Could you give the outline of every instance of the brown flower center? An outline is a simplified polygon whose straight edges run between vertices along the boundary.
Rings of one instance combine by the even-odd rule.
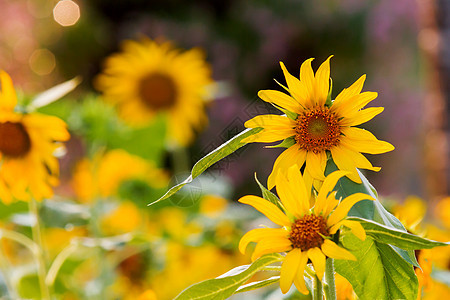
[[[327,226],[326,221],[322,216],[310,215],[306,215],[300,219],[298,219],[292,224],[289,239],[292,243],[293,248],[299,248],[303,251],[316,247],[320,247],[323,243],[325,239],[320,235],[326,236],[330,236]]]
[[[31,148],[31,141],[29,135],[23,125],[19,122],[11,122],[7,121],[9,122],[0,123],[0,152],[8,157],[14,158],[18,158],[23,156],[27,154]]]
[[[334,146],[339,144],[340,129],[339,120],[335,113],[331,112],[328,108],[324,107],[325,108],[317,108],[299,115],[296,121],[297,123],[295,130],[296,131],[295,140],[300,146],[303,149],[317,153],[329,150]]]
[[[151,73],[142,79],[139,84],[138,89],[139,94],[144,103],[150,108],[156,110],[165,109],[170,107],[174,105],[176,101],[177,95],[177,88],[175,83],[172,78],[164,74],[158,73]]]

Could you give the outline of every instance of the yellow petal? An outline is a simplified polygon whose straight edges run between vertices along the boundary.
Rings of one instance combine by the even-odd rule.
[[[303,110],[300,104],[297,100],[290,96],[286,94],[279,91],[273,90],[259,90],[258,95],[262,100],[266,102],[271,103],[295,113],[301,113]]]
[[[310,208],[310,200],[311,194],[310,190],[307,190],[304,179],[303,178],[299,167],[296,163],[293,167],[289,168],[288,173],[289,187],[290,185],[291,189],[297,197],[299,204],[300,212],[300,216],[307,212]]]
[[[277,141],[283,140],[294,135],[295,135],[295,133],[294,129],[288,129],[284,130],[264,130],[260,132],[250,136],[242,140],[243,143],[262,142],[266,143],[267,142],[269,143]]]
[[[314,90],[314,86],[315,80],[314,73],[312,69],[311,63],[314,58],[311,58],[302,63],[300,70],[300,80],[304,85],[306,90],[307,98],[309,101],[308,106],[313,106],[314,104],[314,96],[315,98]]]
[[[340,201],[336,200],[336,196],[337,192],[336,191],[332,191],[334,192],[330,193],[328,197],[327,196],[326,204],[323,210],[323,216],[327,217],[331,212],[339,203],[339,202]]]
[[[364,229],[360,223],[356,221],[346,220],[342,220],[330,228],[329,232],[332,234],[336,233],[338,229],[342,226],[344,226],[350,228],[352,233],[361,240],[364,241],[366,237],[366,234]]]
[[[346,171],[349,173],[345,175],[355,182],[360,183],[362,182],[356,168],[356,164],[353,159],[351,155],[354,152],[350,153],[342,146],[337,146],[330,149],[333,160],[337,166],[340,170]]]
[[[340,92],[334,101],[332,107],[337,107],[347,100],[360,93],[363,87],[364,82],[366,78],[366,75],[364,74],[354,83],[348,88],[344,89],[341,93]]]
[[[285,294],[289,291],[294,279],[300,265],[300,261],[302,257],[302,251],[298,248],[296,248],[287,253],[287,254],[281,267],[280,278],[280,288],[283,294]]]
[[[333,242],[325,238],[324,242],[321,247],[322,252],[327,256],[331,258],[338,259],[352,260],[356,260],[356,257],[346,249],[340,247]]]
[[[285,175],[279,169],[278,175],[276,178],[276,189],[282,203],[286,210],[297,218],[301,216],[302,212],[300,209],[300,204],[298,200],[301,199],[299,195],[296,194],[296,190],[291,188]],[[296,164],[295,167],[298,168]]]
[[[251,257],[252,262],[253,261],[260,257],[260,256],[271,253],[276,253],[289,251],[292,247],[291,248],[292,243],[286,238],[268,238],[260,241],[255,248],[255,249]]]
[[[288,168],[292,166],[293,164],[297,164],[298,166],[302,166],[305,161],[306,151],[301,150],[298,145],[295,144],[287,149],[279,155],[275,162],[271,173],[268,179],[268,189],[271,190],[275,186],[276,180],[276,176],[279,170],[285,174],[287,173]]]
[[[323,62],[317,71],[315,75],[315,98],[316,104],[320,106],[324,106],[328,95],[329,90],[330,76],[330,65],[329,60],[334,56],[330,55],[325,62]]]
[[[285,116],[277,115],[259,115],[245,122],[244,125],[247,128],[254,128],[261,127],[267,129],[283,129],[281,130],[293,129],[296,125],[294,121]]]
[[[306,295],[310,293],[306,287],[304,277],[304,271],[307,264],[308,258],[306,251],[301,253],[301,256],[299,264],[299,268],[298,268],[296,276],[294,278],[294,283],[299,292]]]
[[[239,251],[243,254],[245,254],[245,251],[247,247],[250,242],[258,242],[267,237],[269,238],[274,237],[285,237],[289,234],[288,233],[287,231],[281,228],[277,229],[273,228],[257,228],[259,229],[254,229],[246,233],[241,239],[239,243]]]
[[[298,102],[301,106],[306,107],[308,96],[309,95],[307,90],[303,83],[298,79],[291,75],[287,70],[284,64],[285,63],[280,62],[280,65],[285,76],[288,87],[290,93]]]
[[[342,128],[342,133],[345,135],[345,139],[342,139],[341,144],[357,152],[360,152],[372,154],[378,154],[388,152],[394,150],[394,146],[387,142],[381,141],[376,138],[372,133],[366,130],[360,128],[352,127],[348,127],[346,128]]]
[[[323,180],[325,179],[324,173],[326,164],[327,157],[326,156],[326,152],[324,151],[317,153],[317,154],[311,151],[307,151],[306,162],[306,167],[311,176],[316,179]]]
[[[382,107],[371,107],[361,110],[360,110],[352,116],[348,116],[342,119],[341,122],[341,126],[356,126],[364,123],[372,119],[383,111],[385,109]]]
[[[247,195],[239,199],[239,202],[250,205],[265,215],[273,222],[279,225],[284,226],[290,226],[291,224],[287,216],[280,211],[276,205],[260,197],[255,196],[251,195]]]
[[[355,203],[356,203],[362,200],[375,200],[374,198],[366,194],[360,193],[356,193],[344,198],[335,210],[334,210],[328,219],[327,222],[328,227],[331,227],[346,217],[349,211]]]
[[[339,179],[348,174],[348,172],[344,171],[335,171],[327,176],[325,179],[316,199],[316,202],[314,207],[314,211],[317,215],[321,213],[324,209],[326,205],[326,202],[328,194],[332,191]]]
[[[1,92],[0,97],[0,108],[8,110],[13,110],[17,103],[17,99],[16,94],[11,77],[5,71],[1,70],[0,71]]]
[[[323,276],[325,272],[326,257],[325,256],[319,248],[315,247],[316,248],[312,248],[307,251],[308,256],[311,260],[315,270],[317,277],[322,281]]]

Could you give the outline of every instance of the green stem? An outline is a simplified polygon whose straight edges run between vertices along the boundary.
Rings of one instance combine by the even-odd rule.
[[[326,262],[325,277],[325,281],[326,279],[328,293],[327,300],[335,300],[337,299],[336,292],[335,279],[334,260],[331,258],[327,258]]]
[[[48,271],[47,275],[45,279],[45,282],[47,286],[52,286],[62,265],[67,259],[69,257],[78,250],[78,248],[79,244],[76,243],[72,243],[61,251],[53,261]]]
[[[41,294],[43,300],[51,300],[49,289],[45,282],[46,274],[46,264],[44,254],[44,250],[43,246],[41,230],[39,214],[38,205],[34,197],[29,203],[30,211],[35,219],[32,225],[32,233],[34,242],[38,245],[39,249],[38,253],[36,253],[36,256],[38,268],[38,276]]]
[[[323,300],[322,282],[321,282],[317,276],[314,276],[312,279],[313,289],[312,287],[313,291],[312,299],[315,300]]]

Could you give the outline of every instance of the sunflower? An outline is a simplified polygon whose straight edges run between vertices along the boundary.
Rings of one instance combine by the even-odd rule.
[[[60,142],[68,140],[70,136],[66,128],[66,124],[59,118],[36,113],[18,113],[14,111],[17,103],[17,99],[11,78],[6,72],[0,71],[1,90],[0,99],[0,158],[1,162],[0,171],[0,199],[5,203],[9,203],[14,199],[29,201],[31,196],[38,200],[52,196],[52,187],[58,184],[59,164],[57,159],[54,155],[55,151],[62,146]]]
[[[167,173],[163,170],[156,167],[152,162],[138,156],[129,153],[121,149],[113,149],[105,153],[97,152],[92,160],[85,158],[79,161],[75,168],[72,180],[72,186],[78,198],[82,202],[87,203],[98,197],[106,198],[117,194],[121,184],[129,180],[141,180],[146,183],[151,187],[157,189],[165,187],[169,179]]]
[[[332,240],[332,236],[343,226],[349,228],[359,239],[364,240],[366,236],[364,229],[359,222],[345,219],[350,208],[357,202],[364,199],[375,200],[370,196],[360,193],[353,194],[340,201],[336,200],[336,192],[331,192],[339,179],[348,173],[344,171],[336,171],[327,176],[315,199],[311,199],[311,193],[307,192],[305,183],[297,165],[293,165],[288,171],[286,175],[280,172],[276,178],[276,188],[281,201],[284,213],[274,204],[260,197],[248,195],[241,198],[239,202],[250,205],[265,215],[273,222],[284,227],[280,228],[264,228],[254,229],[246,233],[239,242],[239,251],[244,254],[247,246],[251,242],[256,242],[257,244],[252,255],[252,261],[267,253],[287,252],[282,264],[280,278],[280,287],[283,293],[287,293],[293,282],[301,293],[308,294],[303,275],[309,258],[312,262],[317,276],[321,281],[325,271],[326,257],[337,259],[356,260],[355,256],[345,249],[339,246]],[[313,201],[315,206],[310,205]]]
[[[158,113],[165,113],[168,117],[168,133],[170,138],[181,145],[186,145],[193,139],[193,129],[198,129],[207,121],[204,109],[205,100],[209,97],[209,87],[212,83],[210,66],[205,62],[203,52],[198,49],[193,49],[183,52],[173,48],[170,43],[159,44],[149,39],[144,39],[139,42],[135,41],[124,41],[121,53],[114,54],[106,60],[103,73],[98,76],[94,83],[97,89],[103,92],[105,100],[118,106],[120,116],[131,125],[136,126],[147,125]]]
[[[294,162],[301,166],[306,162],[305,173],[314,179],[323,181],[328,151],[339,169],[349,172],[348,177],[358,183],[362,183],[356,168],[377,171],[381,168],[375,167],[360,153],[378,154],[390,151],[395,148],[389,143],[378,140],[368,131],[354,127],[370,120],[383,111],[383,107],[362,108],[377,97],[377,92],[361,92],[366,75],[362,76],[348,88],[343,90],[332,103],[329,98],[330,90],[330,69],[329,62],[330,56],[319,68],[314,75],[311,65],[312,58],[307,60],[301,65],[299,80],[289,73],[283,63],[280,62],[287,83],[289,95],[275,90],[262,90],[257,94],[261,99],[274,105],[287,115],[258,115],[244,124],[248,128],[263,127],[262,131],[244,140],[244,142],[273,142],[286,139],[290,145],[277,159],[268,180],[269,189],[274,188],[276,175],[279,169],[285,172]]]

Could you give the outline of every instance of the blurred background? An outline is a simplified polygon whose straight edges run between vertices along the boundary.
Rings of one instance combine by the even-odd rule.
[[[177,157],[161,136],[164,126],[157,121],[146,130],[137,132],[122,127],[114,111],[98,99],[100,92],[94,88],[93,80],[102,71],[106,57],[121,51],[121,43],[125,40],[138,40],[144,36],[153,40],[170,41],[179,49],[201,48],[217,85],[215,96],[204,108],[210,122],[197,132],[194,140],[182,150],[183,170],[188,171],[196,161],[244,129],[243,123],[255,115],[278,112],[256,97],[260,89],[280,89],[274,80],[285,83],[278,61],[283,61],[291,73],[297,76],[302,61],[314,56],[313,69],[330,55],[334,97],[362,75],[368,74],[363,91],[378,91],[378,98],[370,105],[386,107],[384,112],[363,126],[382,140],[392,143],[396,148],[394,152],[368,157],[374,166],[382,166],[381,171],[364,173],[380,194],[387,199],[402,201],[410,195],[420,196],[431,208],[448,194],[450,185],[449,156],[449,51],[450,5],[448,1],[375,0],[371,1],[346,0],[302,1],[294,0],[272,1],[260,0],[200,1],[100,0],[0,0],[0,68],[9,73],[22,98],[26,99],[59,83],[81,75],[82,84],[63,99],[40,110],[45,113],[57,115],[68,123],[73,138],[67,143],[67,154],[61,160],[61,184],[55,192],[58,196],[76,203],[87,203],[76,189],[86,190],[87,173],[77,173],[83,160],[98,160],[98,150],[122,149],[135,158],[150,161],[153,168],[165,175],[154,175],[165,180],[149,190],[141,181],[128,181],[120,186],[119,198],[129,199],[142,211],[153,210],[144,206],[160,197],[167,187],[183,179],[175,166]],[[264,184],[280,149],[264,149],[264,144],[250,144],[212,167],[203,180],[190,190],[220,212],[245,194],[261,194],[254,180],[254,172]],[[229,255],[245,227],[241,215],[226,224],[226,217],[213,219],[186,229],[195,232],[213,228],[216,246],[221,233],[229,237],[218,254],[210,250],[193,254],[191,264],[207,253],[213,262],[221,255]],[[182,209],[151,215],[162,224],[166,220],[179,220],[175,214],[187,214],[189,222],[197,219],[185,211],[208,212],[208,206],[182,204],[183,198],[175,206]],[[138,227],[114,228],[126,214],[134,215],[134,208],[119,206],[125,214],[110,209],[103,234],[132,231]],[[131,260],[120,268],[128,277],[143,276],[136,267],[149,262],[148,258],[130,255]],[[222,271],[246,261],[241,257],[231,261]],[[173,297],[169,294],[157,295],[162,299]],[[156,270],[152,278],[160,278]]]
[[[211,66],[214,79],[225,84],[225,90],[208,107],[209,126],[203,130],[188,151],[192,163],[243,128],[242,122],[257,114],[269,111],[256,96],[259,89],[279,89],[273,78],[282,82],[283,78],[278,62],[283,60],[292,74],[298,73],[301,62],[310,57],[316,57],[314,68],[332,53],[331,74],[334,84],[333,96],[352,83],[363,74],[368,74],[364,90],[379,92],[379,97],[372,105],[385,107],[385,112],[364,126],[381,139],[396,145],[396,151],[370,158],[374,165],[382,166],[382,172],[366,174],[381,194],[404,196],[412,193],[432,199],[448,192],[448,154],[445,131],[448,127],[444,101],[448,98],[448,58],[444,32],[448,23],[448,3],[444,1],[319,1],[216,1],[196,1],[187,5],[184,1],[104,1],[100,0],[78,1],[1,0],[0,5],[2,16],[0,23],[0,66],[10,73],[17,87],[26,94],[35,93],[76,76],[82,76],[83,84],[75,93],[81,94],[92,89],[92,78],[100,72],[105,57],[119,50],[120,41],[146,36],[155,39],[169,40],[182,49],[202,47]],[[264,146],[255,144],[240,153],[241,159],[233,159],[220,163],[220,169],[233,181],[238,193],[243,194],[254,185],[251,180],[254,170],[264,178],[279,150],[260,151]],[[77,101],[73,94],[68,101]],[[257,155],[245,155],[251,152]]]

